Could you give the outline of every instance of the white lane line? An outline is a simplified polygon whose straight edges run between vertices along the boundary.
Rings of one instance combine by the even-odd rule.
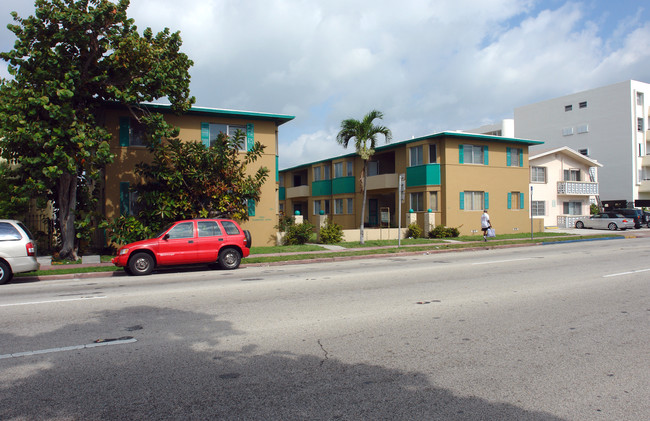
[[[638,270],[630,271],[618,273],[613,274],[603,275],[603,277],[612,277],[625,275],[650,271],[650,269],[642,269]]]
[[[114,340],[110,341],[93,343],[89,344],[64,347],[47,349],[6,354],[0,355],[0,359],[4,359],[21,357],[28,356],[51,353],[60,352],[83,349],[93,348],[102,346],[117,345],[132,343],[136,342],[137,340],[133,338],[128,339],[120,340]]]
[[[522,261],[536,259],[532,257],[530,258],[511,259],[507,260],[492,261],[484,262],[477,262],[471,264],[473,265],[479,265],[488,264],[501,263],[517,261]]]
[[[83,297],[67,299],[51,300],[42,301],[26,302],[18,303],[4,304],[0,304],[0,307],[8,307],[12,306],[31,305],[42,304],[55,303],[66,302],[86,300],[99,299],[103,299],[108,297],[104,296],[91,296],[89,297]]]

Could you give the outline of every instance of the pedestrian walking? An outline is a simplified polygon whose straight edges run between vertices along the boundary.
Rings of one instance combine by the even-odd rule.
[[[484,212],[481,216],[481,228],[483,232],[484,239],[485,243],[487,241],[487,237],[488,231],[492,226],[491,225],[490,218],[488,213],[485,209]]]

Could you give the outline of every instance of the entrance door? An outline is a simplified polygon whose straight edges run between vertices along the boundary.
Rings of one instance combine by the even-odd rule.
[[[369,217],[369,226],[377,226],[379,225],[378,214],[378,199],[369,199],[368,205]]]

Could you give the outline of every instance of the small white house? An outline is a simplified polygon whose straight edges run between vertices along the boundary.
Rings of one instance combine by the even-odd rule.
[[[590,214],[590,204],[599,202],[598,168],[603,167],[600,163],[568,147],[563,147],[543,151],[529,157],[530,171],[531,205],[532,217],[537,218],[544,218],[544,227],[553,227],[568,228],[573,227],[577,218]]]

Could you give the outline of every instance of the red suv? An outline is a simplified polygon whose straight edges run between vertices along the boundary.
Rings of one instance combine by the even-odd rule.
[[[235,221],[226,219],[196,219],[173,222],[153,238],[128,244],[119,248],[117,256],[112,259],[112,263],[119,267],[123,267],[126,273],[132,275],[149,275],[155,267],[194,264],[205,264],[218,263],[221,268],[228,269],[236,269],[240,264],[243,257],[250,256],[251,236],[249,231],[243,230]]]

